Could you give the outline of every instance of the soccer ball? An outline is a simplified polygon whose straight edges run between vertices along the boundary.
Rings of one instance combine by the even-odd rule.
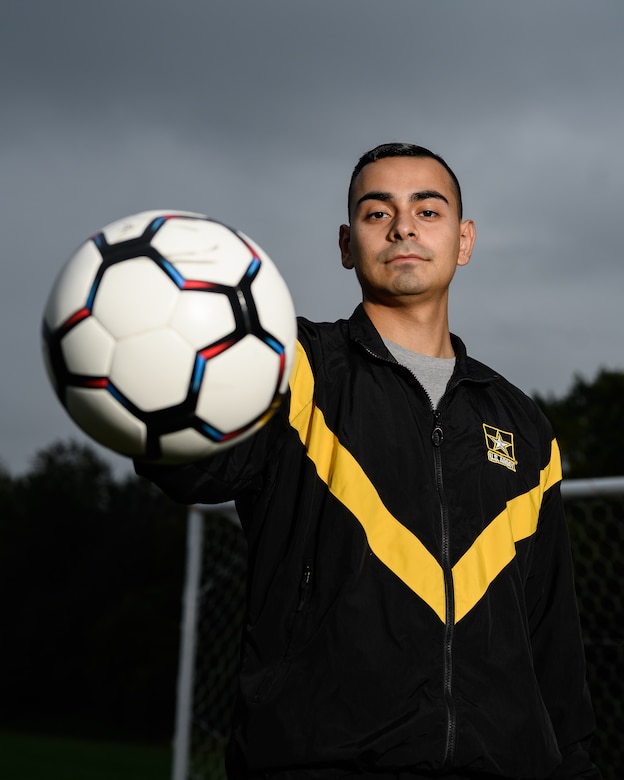
[[[120,454],[165,463],[189,461],[213,455],[251,436],[271,417],[286,392],[294,358],[296,334],[295,312],[289,290],[271,258],[245,234],[201,214],[182,211],[147,211],[112,222],[83,243],[62,268],[52,288],[43,314],[42,349],[47,373],[58,398],[72,419],[94,440]]]

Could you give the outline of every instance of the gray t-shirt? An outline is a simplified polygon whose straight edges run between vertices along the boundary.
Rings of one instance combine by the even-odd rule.
[[[408,368],[422,385],[429,396],[434,408],[436,408],[440,399],[444,393],[455,366],[455,357],[449,358],[440,358],[423,355],[410,350],[387,339],[383,339],[386,346],[395,359],[402,365]]]

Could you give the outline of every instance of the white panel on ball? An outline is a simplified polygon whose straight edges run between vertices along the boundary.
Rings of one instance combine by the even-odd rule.
[[[278,374],[279,356],[254,336],[249,335],[230,349],[213,358],[207,368],[208,375],[200,390],[197,407],[198,416],[225,433],[233,432],[244,426],[247,421],[261,415],[266,411],[275,395],[276,388],[273,383]]]
[[[174,282],[149,259],[144,257],[140,257],[116,264],[109,268],[102,278],[93,307],[93,314],[115,338],[119,339],[166,325],[170,319],[180,293]]]
[[[110,379],[123,394],[142,411],[148,412],[182,403],[187,394],[195,357],[195,352],[188,342],[171,328],[158,328],[138,335],[122,339],[118,342],[110,372]]]
[[[63,273],[58,276],[48,298],[44,313],[44,320],[52,329],[57,328],[75,312],[86,304],[98,268],[101,264],[102,260],[101,256],[94,245],[90,243],[84,243],[77,251],[66,265]]]
[[[68,370],[75,374],[98,376],[105,376],[109,374],[116,348],[116,342],[112,335],[93,317],[84,319],[68,332],[63,341],[62,348]]]
[[[67,400],[67,408],[73,419],[95,440],[111,449],[130,456],[140,456],[144,450],[147,434],[147,426],[121,405],[104,389],[90,390],[72,387],[68,389]]]
[[[188,291],[179,296],[171,321],[171,326],[187,340],[190,345],[197,349],[206,347],[231,332],[235,329],[235,320],[229,300],[225,294]]]
[[[249,264],[249,254],[239,237],[226,226],[209,222],[182,220],[172,220],[163,226],[152,242],[153,246],[176,267],[185,278],[199,279],[227,285],[236,285]],[[227,257],[227,263],[223,262],[223,257]]]
[[[209,440],[204,434],[190,428],[186,428],[170,433],[163,434],[161,438],[163,452],[166,453],[162,460],[166,463],[174,463],[190,461],[209,457],[223,451],[223,445]]]

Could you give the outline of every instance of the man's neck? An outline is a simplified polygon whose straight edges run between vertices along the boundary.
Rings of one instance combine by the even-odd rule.
[[[455,354],[451,344],[447,311],[445,307],[441,312],[439,306],[433,310],[423,307],[391,307],[364,300],[364,309],[375,327],[382,337],[419,354],[450,359]]]

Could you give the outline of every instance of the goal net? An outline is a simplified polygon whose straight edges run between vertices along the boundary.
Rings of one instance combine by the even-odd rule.
[[[233,503],[212,506],[196,505],[190,508],[188,518],[186,582],[183,603],[172,780],[225,780],[224,754],[230,726],[239,660],[240,639],[244,618],[246,559],[246,545]],[[593,754],[603,773],[603,780],[620,780],[619,771],[624,764],[624,616],[624,477],[586,480],[564,480],[562,485],[575,561],[576,581],[588,667],[588,679],[594,702],[598,727],[593,746]]]

